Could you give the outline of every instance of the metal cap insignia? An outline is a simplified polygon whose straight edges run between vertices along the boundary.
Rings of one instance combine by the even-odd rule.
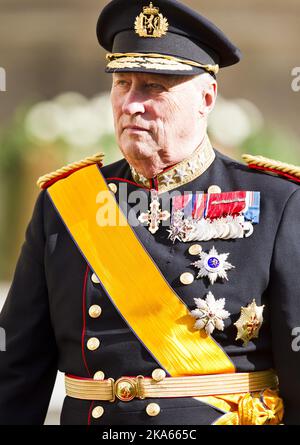
[[[159,8],[153,6],[152,2],[150,2],[150,5],[143,7],[143,11],[140,15],[136,17],[135,26],[135,31],[140,37],[151,38],[160,38],[166,34],[168,30],[169,26],[168,21],[163,15],[159,13]]]

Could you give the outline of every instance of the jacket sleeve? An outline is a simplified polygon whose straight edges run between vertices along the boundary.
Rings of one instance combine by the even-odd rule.
[[[44,267],[44,255],[45,239],[43,227],[43,204],[46,192],[42,192],[37,200],[31,221],[26,232],[26,238],[21,251],[10,290],[0,316],[0,326],[5,330],[6,342],[6,350],[0,353],[0,425],[36,425],[44,423],[57,372],[57,353],[53,330],[51,325]]]
[[[280,394],[284,401],[285,411],[284,424],[300,424],[300,351],[297,352],[293,346],[295,338],[292,331],[300,325],[300,189],[297,189],[290,197],[286,205],[277,234],[274,249],[271,268],[271,276],[269,290],[269,301],[271,317],[272,343],[274,363],[279,379]]]

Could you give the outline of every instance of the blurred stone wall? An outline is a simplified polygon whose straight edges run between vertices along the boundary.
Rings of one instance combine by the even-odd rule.
[[[95,35],[95,27],[98,14],[106,1],[96,0],[0,0],[0,65],[7,70],[7,93],[0,93],[0,122],[10,117],[17,105],[31,99],[50,98],[63,91],[75,90],[89,96],[109,88],[111,76],[103,74],[104,51],[98,47]],[[300,93],[294,93],[291,88],[291,71],[293,67],[300,66],[300,0],[185,0],[186,4],[194,7],[213,21],[232,38],[235,43],[243,50],[244,58],[240,65],[225,70],[219,76],[221,93],[226,97],[243,97],[252,101],[258,106],[265,116],[266,120],[281,124],[293,130],[299,135],[298,114],[300,110]]]

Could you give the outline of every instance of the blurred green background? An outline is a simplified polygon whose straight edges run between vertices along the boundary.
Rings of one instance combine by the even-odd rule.
[[[114,140],[112,119],[109,101],[110,75],[104,73],[105,52],[97,46],[95,27],[98,14],[106,1],[90,0],[0,0],[0,66],[6,70],[6,92],[0,92],[0,281],[10,281],[38,191],[36,184],[38,177],[69,162],[75,161],[99,151],[106,152],[106,164],[119,158],[119,153]],[[292,69],[300,64],[299,40],[300,34],[300,0],[204,0],[198,1],[186,0],[185,3],[193,7],[216,23],[242,50],[244,57],[239,65],[224,70],[218,76],[220,97],[210,120],[209,130],[211,138],[216,148],[239,160],[242,152],[257,153],[300,165],[300,127],[299,123],[300,95],[292,90]]]

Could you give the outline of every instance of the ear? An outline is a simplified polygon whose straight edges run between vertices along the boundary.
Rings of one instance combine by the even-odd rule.
[[[206,75],[210,77],[206,77],[205,81],[202,88],[202,101],[199,112],[200,112],[201,116],[205,117],[206,116],[213,110],[217,98],[218,90],[218,86],[216,80],[209,74]]]

